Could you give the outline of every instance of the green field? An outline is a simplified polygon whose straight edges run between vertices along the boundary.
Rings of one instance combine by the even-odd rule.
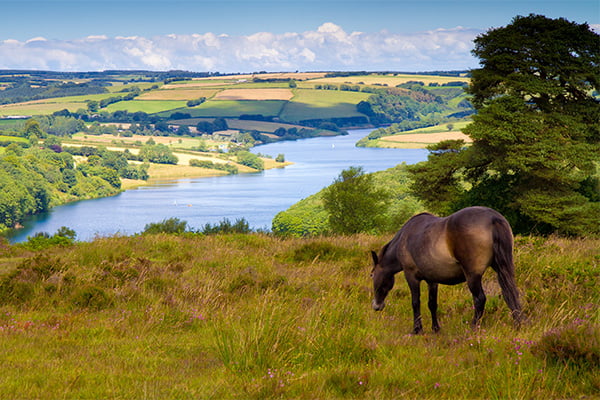
[[[191,114],[192,117],[237,117],[244,114],[259,114],[265,116],[278,116],[282,107],[287,102],[278,100],[264,100],[260,101],[246,100],[219,100],[217,101],[208,101],[196,107],[190,109],[186,109],[185,112]]]
[[[87,110],[87,103],[79,102],[63,102],[59,100],[56,102],[47,102],[25,103],[21,103],[2,105],[0,107],[0,116],[29,115],[47,115],[66,109],[72,112],[82,109]]]
[[[118,111],[121,110],[131,112],[131,113],[140,111],[145,113],[152,114],[186,107],[186,101],[168,100],[132,100],[130,101],[122,101],[108,105],[104,110],[110,112]]]
[[[10,136],[0,135],[0,142],[5,142],[7,141],[19,143],[27,143],[29,142],[27,138],[21,137]]]
[[[357,92],[336,91],[326,90],[315,90],[299,89],[295,91],[295,96],[285,107],[281,115],[282,119],[288,121],[299,121],[309,119],[363,116],[356,111],[356,104],[369,98],[370,94]]]

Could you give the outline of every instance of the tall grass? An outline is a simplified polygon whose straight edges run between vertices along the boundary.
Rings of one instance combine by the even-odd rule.
[[[516,239],[517,278],[527,320],[519,332],[514,330],[492,270],[487,271],[484,286],[489,297],[481,330],[469,329],[473,303],[465,285],[440,287],[441,334],[411,335],[412,317],[408,289],[400,275],[383,312],[377,313],[370,309],[369,249],[377,249],[390,238],[364,235],[307,239],[282,239],[260,234],[198,235],[154,235],[108,238],[35,252],[18,245],[0,244],[0,354],[0,398],[251,398],[565,398],[594,397],[600,388],[598,370],[598,325],[600,240],[524,237]]]

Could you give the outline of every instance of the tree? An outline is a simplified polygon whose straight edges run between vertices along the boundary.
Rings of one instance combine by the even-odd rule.
[[[240,151],[237,155],[238,163],[255,169],[259,171],[264,170],[264,162],[260,157],[255,154],[251,153],[247,151]]]
[[[474,53],[480,60],[481,68],[472,71],[472,79],[468,91],[478,112],[463,131],[473,139],[473,145],[455,154],[444,152],[429,158],[427,168],[416,167],[412,170],[416,182],[433,182],[448,172],[441,168],[444,164],[453,171],[460,171],[463,183],[454,179],[440,183],[439,191],[452,187],[453,198],[441,198],[442,208],[453,209],[476,204],[494,207],[506,215],[517,232],[557,232],[582,235],[599,232],[600,204],[598,200],[600,153],[600,103],[592,94],[600,90],[600,36],[591,31],[587,24],[578,24],[562,19],[551,19],[538,15],[516,16],[508,26],[491,30],[475,39]]]
[[[25,132],[25,137],[30,138],[44,138],[48,135],[45,134],[47,133],[42,130],[40,122],[35,119],[30,119],[25,123],[24,134]]]
[[[323,191],[323,205],[329,216],[329,225],[334,233],[345,234],[352,234],[362,232],[375,232],[385,225],[383,218],[390,199],[389,194],[375,186],[372,175],[365,174],[362,167],[351,167],[342,171],[333,183]]]

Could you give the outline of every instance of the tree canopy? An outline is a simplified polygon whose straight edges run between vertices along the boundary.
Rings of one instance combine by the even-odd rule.
[[[476,38],[473,52],[480,60],[481,68],[473,70],[471,83],[467,90],[478,113],[464,130],[473,140],[473,146],[465,147],[459,143],[447,143],[432,147],[428,161],[411,168],[415,180],[414,191],[435,211],[446,213],[468,205],[485,205],[498,209],[508,217],[516,231],[525,232],[537,231],[543,233],[556,232],[579,235],[600,233],[600,182],[599,178],[600,152],[600,105],[598,98],[600,82],[600,37],[585,24],[578,24],[562,19],[551,19],[533,14],[525,17],[517,16],[508,26],[490,30]]]

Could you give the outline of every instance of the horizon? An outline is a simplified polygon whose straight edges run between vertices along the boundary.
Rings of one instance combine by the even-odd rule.
[[[0,31],[0,69],[69,72],[120,70],[218,72],[227,74],[245,71],[397,71],[409,72],[470,70],[477,67],[478,61],[471,53],[474,39],[488,30],[508,25],[516,15],[540,14],[550,18],[563,18],[580,24],[586,23],[596,32],[600,32],[600,5],[597,1],[577,0],[568,3],[554,0],[492,1],[375,0],[369,3],[353,0],[265,0],[253,1],[231,0],[216,1],[212,0],[147,0],[44,0],[0,0],[4,18]]]

